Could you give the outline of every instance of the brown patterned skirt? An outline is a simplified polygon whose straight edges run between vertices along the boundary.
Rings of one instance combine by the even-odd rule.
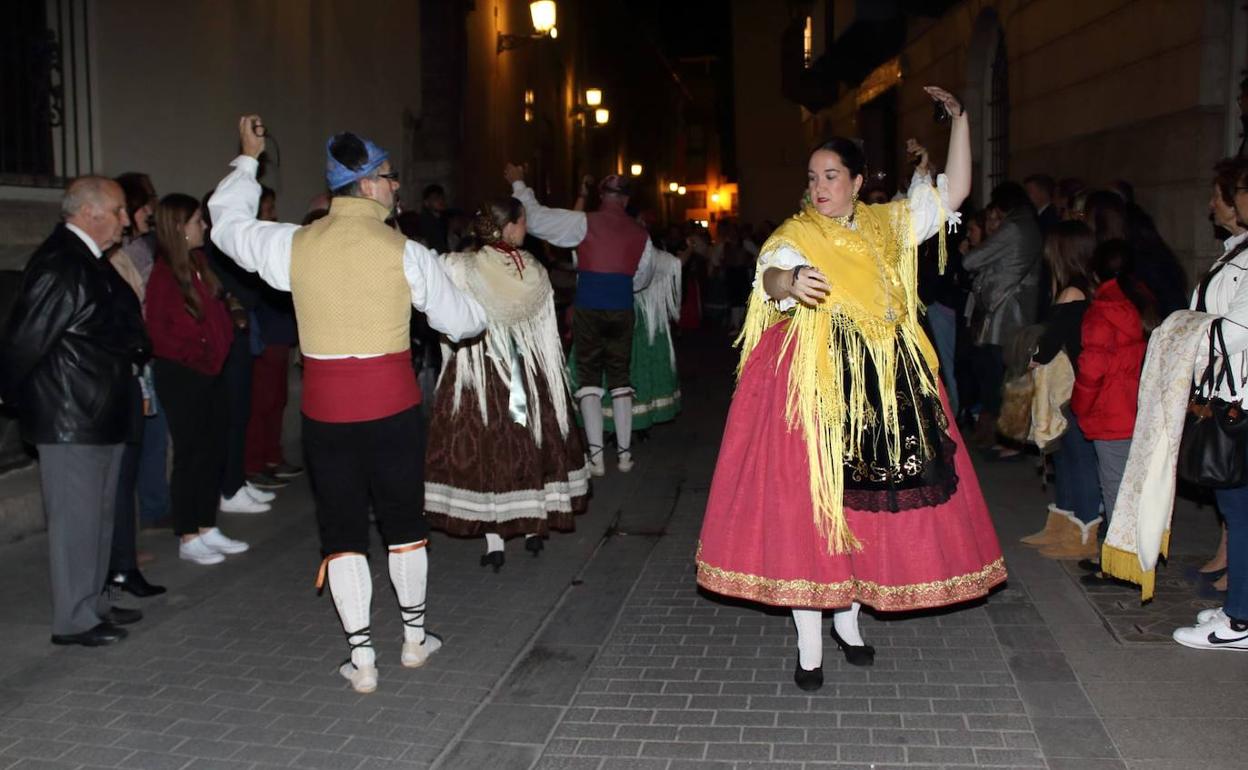
[[[453,409],[456,360],[451,360],[440,378],[430,429],[426,460],[425,505],[429,525],[450,535],[472,537],[494,532],[502,537],[574,530],[574,516],[587,510],[590,486],[585,444],[580,428],[571,419],[570,395],[559,394],[568,401],[569,435],[561,436],[550,392],[539,376],[536,396],[541,403],[542,441],[540,447],[530,429],[513,421],[508,413],[509,393],[504,382],[487,367],[486,406],[488,420],[483,420],[475,392],[465,390],[458,410]]]

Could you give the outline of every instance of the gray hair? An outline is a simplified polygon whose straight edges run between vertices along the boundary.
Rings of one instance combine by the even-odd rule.
[[[106,177],[93,175],[75,178],[68,184],[61,202],[61,214],[63,219],[68,219],[79,213],[87,206],[102,206],[106,204],[106,195],[110,188],[118,186],[114,181]]]

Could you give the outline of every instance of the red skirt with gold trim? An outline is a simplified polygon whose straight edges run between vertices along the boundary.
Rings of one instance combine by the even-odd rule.
[[[786,417],[787,383],[791,354],[781,358],[785,325],[780,323],[765,333],[743,370],[729,414],[705,515],[697,556],[697,582],[716,593],[784,607],[839,608],[856,601],[887,612],[944,606],[980,597],[1007,578],[999,543],[976,476],[942,390],[941,401],[948,422],[947,435],[954,445],[953,462],[958,487],[942,504],[895,511],[845,510],[848,524],[863,548],[844,555],[828,553],[826,539],[817,531],[810,494],[806,445],[800,427],[790,428]]]

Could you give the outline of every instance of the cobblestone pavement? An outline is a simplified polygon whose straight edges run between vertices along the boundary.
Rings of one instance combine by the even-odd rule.
[[[849,668],[828,641],[825,688],[810,695],[793,687],[794,637],[788,615],[699,593],[693,582],[692,557],[731,384],[727,355],[704,342],[684,345],[686,413],[638,447],[639,468],[627,477],[610,471],[575,534],[553,536],[541,558],[531,558],[512,542],[506,566],[496,575],[476,566],[481,544],[435,536],[431,550],[430,625],[448,644],[423,670],[397,666],[401,635],[397,609],[380,559],[375,566],[374,629],[382,681],[376,695],[357,696],[334,673],[347,651],[329,597],[317,597],[312,586],[318,551],[306,482],[291,487],[268,515],[222,517],[226,532],[252,541],[254,550],[215,569],[179,563],[171,538],[145,533],[142,546],[159,554],[148,576],[170,586],[170,594],[142,604],[146,617],[119,646],[93,650],[48,645],[46,543],[39,537],[1,547],[0,643],[0,768],[137,768],[213,770],[276,768],[503,768],[555,770],[654,770],[775,768],[1028,767],[1058,770],[1171,770],[1240,768],[1248,745],[1248,716],[1242,706],[1248,656],[1196,652],[1162,641],[1119,642],[1069,571],[1014,543],[1041,523],[1046,498],[1027,464],[982,464],[980,472],[1007,556],[1011,582],[983,603],[937,613],[864,617],[864,635],[880,649],[874,669]],[[1210,550],[1218,534],[1210,512],[1184,504],[1177,513],[1173,546],[1183,564]],[[1191,611],[1217,602],[1193,595]]]

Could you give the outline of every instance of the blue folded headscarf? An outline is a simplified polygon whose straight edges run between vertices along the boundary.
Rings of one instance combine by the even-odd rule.
[[[335,190],[366,177],[376,171],[389,156],[388,151],[383,150],[372,142],[362,137],[358,137],[364,144],[368,154],[367,161],[358,169],[352,170],[335,159],[329,150],[335,138],[331,136],[326,145],[326,180],[330,190]]]

